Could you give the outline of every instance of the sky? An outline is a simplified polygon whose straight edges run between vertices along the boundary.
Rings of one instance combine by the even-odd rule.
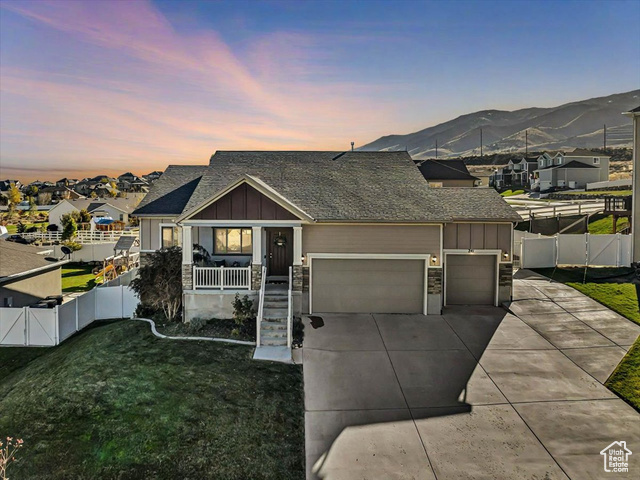
[[[637,89],[640,85],[640,1],[506,1],[282,1],[73,0],[30,1],[0,0],[0,178],[43,179],[164,170],[168,164],[205,164],[216,150],[343,150],[370,142],[383,135],[410,133],[482,109],[510,110],[532,106],[544,107]]]

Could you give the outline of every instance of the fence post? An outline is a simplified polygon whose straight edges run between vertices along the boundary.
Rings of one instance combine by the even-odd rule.
[[[23,307],[23,315],[25,323],[24,332],[24,345],[27,346],[29,345],[29,308],[27,307]]]
[[[120,290],[120,298],[121,310],[121,318],[125,318],[124,311],[124,287],[121,285],[119,286]]]
[[[220,269],[220,280],[221,290],[224,290],[224,266],[221,266]]]
[[[616,258],[616,267],[620,267],[621,263],[621,237],[620,233],[617,233],[616,236],[617,245]]]
[[[75,330],[76,332],[79,331],[79,298],[80,297],[76,296],[74,302],[75,300]]]
[[[585,253],[586,251],[585,260],[585,266],[588,266],[589,263],[590,249],[589,233],[585,233]]]
[[[54,345],[58,345],[60,336],[59,335],[59,313],[58,311],[59,307],[57,304],[54,308],[54,312],[55,332]]]

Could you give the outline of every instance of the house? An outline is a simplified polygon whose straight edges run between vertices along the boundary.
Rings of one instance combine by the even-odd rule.
[[[425,160],[418,164],[418,168],[431,187],[473,187],[478,185],[479,179],[470,174],[463,160],[457,159],[453,160]]]
[[[119,176],[117,182],[117,187],[119,191],[124,192],[148,192],[148,182],[145,180],[135,175],[130,172],[126,172],[126,173]]]
[[[510,187],[523,188],[530,188],[534,176],[534,172],[538,166],[538,156],[526,156],[515,160],[510,160],[508,164],[500,169],[496,169],[489,179],[489,186],[499,189]]]
[[[61,201],[61,200],[76,199],[82,198],[82,196],[73,190],[65,186],[56,186],[50,187],[44,187],[38,190],[37,195],[38,199],[38,203],[41,205],[53,203]]]
[[[11,189],[12,185],[15,185],[18,189],[22,189],[22,185],[20,181],[18,180],[14,180],[9,179],[5,180],[1,180],[0,183],[0,192],[7,192]]]
[[[154,182],[158,179],[159,179],[163,172],[159,171],[154,171],[150,173],[145,175],[142,175],[142,179],[146,181],[150,184]]]
[[[556,187],[578,189],[585,188],[587,183],[607,181],[609,177],[609,156],[578,148],[569,153],[559,152],[546,152],[538,158],[538,167],[534,173],[534,182],[531,187],[543,191]]]
[[[21,307],[30,305],[48,297],[61,295],[61,266],[66,262],[52,260],[44,256],[49,252],[33,246],[0,240],[0,307]]]
[[[632,205],[632,254],[633,262],[640,262],[640,228],[638,227],[640,224],[640,106],[624,114],[631,118],[633,122],[634,141],[633,148],[633,162]]]
[[[184,318],[230,318],[235,293],[244,292],[256,301],[260,292],[287,281],[291,271],[292,307],[294,313],[355,312],[440,314],[443,306],[462,304],[498,305],[511,299],[513,223],[522,219],[493,189],[465,188],[430,188],[407,152],[245,151],[217,151],[207,165],[169,166],[133,214],[140,219],[141,256],[158,249],[182,244],[183,260],[182,271]],[[194,261],[194,243],[211,255],[208,261]]]
[[[62,229],[62,224],[61,220],[63,216],[74,211],[87,210],[93,218],[97,218],[108,217],[114,220],[124,222],[125,224],[129,222],[129,216],[136,207],[138,203],[137,199],[133,198],[110,198],[108,199],[87,199],[63,200],[51,208],[49,212],[49,224],[55,224]]]

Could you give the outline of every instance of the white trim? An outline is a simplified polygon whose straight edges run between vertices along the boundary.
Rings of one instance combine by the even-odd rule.
[[[177,227],[181,227],[181,226],[175,223],[159,223],[158,228],[158,237],[159,239],[158,250],[160,250],[163,248],[162,227],[166,228],[171,227],[175,228]]]
[[[213,227],[221,227],[242,226],[247,228],[258,227],[285,227],[298,226],[302,225],[302,220],[186,220],[179,222],[179,225],[195,226],[202,227],[210,226]]]
[[[256,226],[252,226],[252,265],[262,265],[262,227]]]
[[[495,289],[494,294],[494,306],[499,306],[499,268],[502,250],[492,249],[443,249],[444,260],[443,265],[444,266],[443,275],[443,306],[447,306],[446,296],[447,288],[447,280],[446,278],[447,272],[446,255],[496,255],[495,274],[495,281],[494,285]]]
[[[302,226],[293,226],[293,265],[298,266],[302,265]]]
[[[307,253],[306,256],[309,269],[309,314],[313,314],[313,259],[376,259],[389,260],[400,259],[409,260],[423,260],[425,266],[424,277],[425,279],[423,287],[423,315],[427,315],[428,307],[428,272],[431,254],[384,254],[352,253]]]

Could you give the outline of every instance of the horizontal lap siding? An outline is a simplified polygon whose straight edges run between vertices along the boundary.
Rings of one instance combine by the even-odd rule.
[[[439,255],[440,249],[440,227],[436,225],[402,225],[398,226],[392,225],[304,225],[303,230],[303,255],[310,253],[351,253],[426,254]]]

